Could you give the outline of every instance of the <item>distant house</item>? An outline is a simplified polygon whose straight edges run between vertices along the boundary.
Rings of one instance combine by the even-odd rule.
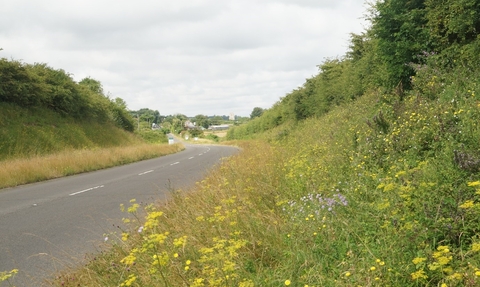
[[[221,130],[225,130],[229,129],[230,126],[228,124],[225,124],[221,125],[213,125],[208,128],[209,130],[216,131]]]
[[[186,121],[184,127],[187,129],[195,129],[196,127],[196,125],[190,121]]]

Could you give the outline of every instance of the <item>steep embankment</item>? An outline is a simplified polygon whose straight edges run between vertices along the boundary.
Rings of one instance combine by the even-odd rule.
[[[24,108],[14,104],[0,102],[0,160],[29,157],[50,154],[66,150],[102,148],[134,144],[143,142],[133,134],[125,131],[108,122],[102,124],[96,121],[89,121],[89,119],[77,120],[73,118],[62,116],[50,110],[41,107],[31,108]]]
[[[152,131],[148,129],[135,133],[128,132],[109,121],[102,122],[97,120],[79,119],[61,115],[48,109],[40,107],[23,108],[15,104],[0,102],[0,188],[13,186],[110,167],[173,153],[182,150],[184,146],[178,145],[158,144],[166,141],[166,136],[159,131]]]

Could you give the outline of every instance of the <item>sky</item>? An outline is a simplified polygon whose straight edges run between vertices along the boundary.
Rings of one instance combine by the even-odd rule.
[[[44,63],[55,69],[62,69],[68,73],[78,82],[87,77],[100,81],[105,92],[112,98],[122,98],[130,111],[145,108],[159,111],[161,115],[183,114],[192,117],[199,114],[208,115],[228,115],[249,116],[254,107],[269,108],[293,90],[303,85],[306,79],[318,74],[318,67],[325,59],[343,56],[348,49],[350,33],[362,33],[366,28],[364,17],[367,7],[363,0],[140,0],[133,1],[114,0],[0,0],[0,57],[29,63]]]

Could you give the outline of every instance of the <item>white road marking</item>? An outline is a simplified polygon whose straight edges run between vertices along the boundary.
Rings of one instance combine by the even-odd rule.
[[[174,162],[176,163],[172,163],[171,166],[181,163],[179,162]]]
[[[151,170],[138,174],[139,176],[142,175],[150,173],[154,171],[155,170]]]
[[[189,159],[189,160],[194,158],[195,157],[191,157],[187,159]]]
[[[98,186],[90,188],[80,191],[69,194],[71,196],[83,193],[89,191],[100,188],[102,188],[105,186],[103,185],[99,186]]]
[[[199,156],[202,156],[204,154],[199,154]]]

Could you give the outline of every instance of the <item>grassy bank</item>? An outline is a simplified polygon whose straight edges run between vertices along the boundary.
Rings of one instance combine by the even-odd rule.
[[[90,150],[68,150],[49,155],[0,161],[0,188],[10,187],[28,183],[36,182],[54,178],[107,168],[174,153],[185,149],[181,144],[168,145],[148,144],[144,143],[125,147],[101,148]]]
[[[178,152],[184,148],[180,145],[174,145],[158,144],[167,142],[166,136],[159,132],[148,129],[133,133],[127,132],[108,122],[91,121],[87,119],[81,120],[63,116],[44,108],[38,107],[25,108],[11,103],[0,102],[0,188],[9,187],[105,168]]]
[[[31,107],[29,108],[21,107],[15,104],[0,102],[0,161],[11,159],[26,158],[52,154],[66,150],[104,148],[138,144],[144,142],[132,133],[123,130],[108,122],[103,123],[86,119],[80,120],[69,117],[65,117],[47,109],[39,107]]]
[[[480,202],[477,144],[480,139],[480,131],[477,125],[480,111],[473,88],[464,88],[471,93],[469,97],[458,98],[459,87],[452,87],[436,100],[421,97],[413,93],[401,100],[395,96],[373,93],[317,119],[310,119],[296,125],[279,127],[265,134],[265,140],[237,142],[243,149],[243,153],[230,159],[188,193],[179,192],[173,199],[159,206],[140,206],[133,199],[131,205],[123,208],[132,231],[117,235],[122,243],[111,245],[111,252],[99,256],[93,254],[91,263],[58,277],[53,286],[367,286],[478,286],[480,282]],[[139,209],[144,209],[149,213],[144,219],[139,217]]]

